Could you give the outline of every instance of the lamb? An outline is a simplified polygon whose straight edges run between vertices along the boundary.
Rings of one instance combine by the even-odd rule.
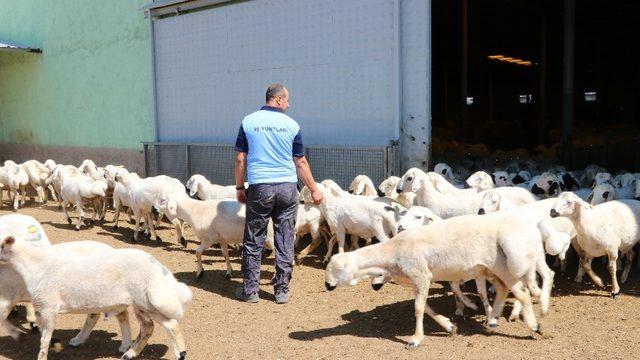
[[[531,177],[530,171],[522,170],[516,173],[512,173],[508,175],[508,182],[510,185],[517,186],[523,183],[530,181]]]
[[[598,173],[605,173],[606,169],[593,164],[591,164],[585,168],[583,173],[580,179],[580,183],[582,187],[593,187],[597,184],[594,183],[595,177]]]
[[[416,197],[415,193],[410,192],[398,194],[396,190],[397,185],[400,180],[400,178],[396,176],[391,176],[382,182],[378,187],[379,191],[378,196],[384,196],[395,200],[406,208],[408,209],[415,205],[416,205]]]
[[[349,186],[348,192],[355,195],[359,195],[372,196],[377,195],[376,189],[373,183],[369,177],[365,175],[357,175],[354,179]]]
[[[556,195],[559,190],[560,186],[558,179],[553,173],[545,172],[540,175],[535,177],[527,184],[520,185],[525,187],[528,189],[534,194],[543,197],[551,197]]]
[[[152,217],[154,204],[156,204],[162,194],[166,192],[175,192],[185,194],[186,190],[184,186],[179,180],[167,176],[162,175],[154,177],[151,177],[132,182],[126,186],[129,191],[130,203],[136,222],[134,233],[133,242],[138,241],[138,233],[141,223],[141,218],[143,218],[149,229],[150,236],[158,242],[163,241],[156,233]],[[187,243],[183,236],[182,224],[179,219],[173,218],[170,215],[170,220],[176,231],[176,235],[179,242],[186,247]]]
[[[159,210],[185,221],[192,229],[201,242],[196,250],[197,266],[196,278],[201,279],[204,274],[202,263],[202,253],[214,244],[219,242],[221,250],[226,262],[226,279],[230,279],[232,271],[228,250],[228,245],[242,244],[245,224],[245,206],[233,199],[197,200],[189,198],[185,193],[166,191],[159,196],[155,205]],[[268,249],[274,249],[272,226],[268,226],[266,245]]]
[[[83,201],[93,199],[94,205],[94,211],[92,221],[95,221],[96,216],[100,208],[97,201],[100,197],[104,197],[107,186],[106,181],[102,180],[95,181],[86,176],[74,176],[69,173],[61,170],[59,174],[62,183],[61,190],[61,196],[63,209],[68,223],[72,225],[72,221],[68,213],[67,207],[70,203],[74,205],[78,214],[78,221],[74,230],[80,230],[84,223]]]
[[[453,172],[452,168],[447,164],[443,163],[439,163],[434,166],[434,168],[433,172],[434,172],[444,177],[449,183],[454,184],[459,184],[460,182]]]
[[[510,181],[510,174],[505,171],[495,171],[491,176],[492,179],[495,184],[495,187],[502,187],[511,186],[515,185]],[[514,175],[514,179],[515,177],[517,175]]]
[[[133,222],[134,221],[130,214],[132,203],[127,186],[132,181],[137,181],[141,178],[135,173],[130,173],[127,171],[121,173],[117,173],[114,177],[115,183],[114,181],[113,202],[113,208],[115,209],[113,229],[118,229],[120,211],[122,206],[126,206],[128,209],[126,213],[129,218],[129,221]]]
[[[300,261],[319,246],[322,241],[325,240],[322,227],[323,223],[326,223],[321,211],[317,205],[309,204],[300,204],[297,211],[296,230],[296,243],[303,235],[310,234],[312,239],[311,243],[297,255],[296,260]]]
[[[59,244],[51,245],[41,225],[32,217],[19,214],[13,214],[0,217],[0,238],[4,238],[10,235],[14,237],[58,254],[84,254],[111,250],[111,246],[93,241],[77,241]],[[0,264],[0,271],[2,275],[0,279],[0,328],[4,329],[16,340],[20,338],[22,333],[5,319],[10,311],[17,303],[26,302],[27,318],[32,329],[36,329],[36,317],[30,297],[24,282],[20,276],[11,266]],[[120,351],[125,352],[131,345],[131,338],[127,310],[116,315],[121,327],[123,339]],[[70,341],[70,345],[77,346],[85,342],[100,314],[89,314],[82,331]]]
[[[530,296],[524,289],[530,284],[533,265],[530,260],[533,250],[525,246],[511,246],[513,242],[522,243],[523,237],[535,242],[540,234],[530,226],[515,219],[507,221],[495,218],[489,219],[474,215],[448,219],[442,222],[405,231],[388,241],[359,249],[353,252],[333,255],[325,271],[325,287],[330,291],[341,285],[354,285],[363,279],[393,279],[400,284],[413,287],[416,294],[415,309],[416,329],[406,348],[417,348],[423,340],[423,317],[425,312],[449,333],[455,334],[457,328],[449,319],[434,312],[426,303],[431,282],[438,281],[461,281],[473,278],[487,277],[495,279],[497,290],[494,306],[488,317],[487,326],[497,327],[497,319],[503,308],[507,290],[511,290],[523,306],[525,323],[533,331],[540,333],[540,326],[535,317]]]
[[[197,194],[198,198],[202,200],[227,199],[236,199],[236,190],[234,186],[223,186],[210,183],[203,175],[195,174],[187,181],[186,188],[191,197]]]
[[[604,287],[602,280],[592,271],[590,262],[592,258],[607,255],[609,262],[608,267],[613,282],[611,295],[614,299],[619,295],[620,291],[616,273],[616,263],[619,251],[627,257],[627,262],[621,276],[622,284],[626,281],[630,270],[634,252],[632,248],[640,239],[640,201],[634,200],[617,200],[594,206],[590,205],[571,193],[565,191],[558,198],[550,211],[550,217],[567,217],[574,225],[578,234],[577,241],[584,252],[584,257],[581,256],[581,265],[597,286]]]
[[[71,165],[63,165],[59,164],[55,166],[53,171],[49,177],[46,181],[47,187],[52,187],[55,194],[57,194],[53,197],[59,199],[59,208],[62,208],[61,188],[62,186],[61,173],[64,172],[69,176],[81,176],[82,174],[75,166]]]
[[[0,261],[10,264],[22,278],[33,301],[42,333],[38,360],[46,360],[57,313],[92,313],[101,312],[120,313],[126,310],[129,305],[133,306],[134,312],[140,323],[140,335],[128,351],[123,355],[122,359],[132,359],[143,349],[152,333],[154,320],[162,324],[171,338],[176,358],[184,359],[186,355],[184,340],[177,324],[182,319],[186,304],[193,298],[190,289],[184,284],[177,281],[169,270],[148,253],[135,249],[117,249],[84,255],[52,253],[9,235],[0,240],[1,247]]]
[[[46,186],[45,182],[51,173],[48,167],[44,165],[36,160],[29,160],[19,165],[27,173],[29,180],[29,185],[36,191],[40,204],[42,205],[47,202],[47,198],[45,190]]]
[[[473,189],[461,190],[454,193],[442,193],[437,190],[429,176],[417,168],[411,168],[405,173],[398,184],[397,193],[408,192],[416,192],[418,205],[427,207],[443,219],[460,215],[475,214],[478,212],[483,193],[476,193]],[[508,198],[517,205],[532,202],[536,200],[534,196],[525,189],[514,187],[496,188],[495,191]]]
[[[331,231],[334,235],[329,243],[325,261],[328,261],[332,251],[333,246],[337,239],[339,252],[344,252],[344,247],[345,237],[347,233],[361,238],[368,239],[375,237],[380,241],[383,242],[389,239],[389,235],[395,236],[397,232],[395,220],[395,211],[391,208],[372,201],[355,196],[348,198],[344,198],[336,195],[335,191],[327,188],[321,184],[318,184],[318,188],[323,192],[324,197],[319,207]],[[303,192],[302,195],[305,202],[311,202],[310,191]]]
[[[24,188],[28,182],[28,176],[23,169],[16,165],[5,163],[5,166],[0,167],[0,207],[2,204],[3,190],[5,186],[8,191],[10,198],[13,197],[13,208],[15,212],[19,207],[20,193],[22,193],[23,202],[24,204]]]
[[[492,177],[487,173],[483,171],[477,171],[470,176],[466,181],[466,184],[471,188],[478,189],[476,190],[481,191],[495,188],[496,186]]]

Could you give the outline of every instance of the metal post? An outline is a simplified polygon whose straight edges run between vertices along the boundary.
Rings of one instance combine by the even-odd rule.
[[[467,0],[461,0],[461,86],[462,116],[460,126],[460,137],[463,142],[465,139],[465,124],[467,120],[467,106],[466,99],[468,95],[468,5]]]
[[[563,80],[562,113],[563,117],[562,138],[562,146],[564,165],[570,166],[571,141],[573,129],[574,111],[574,58],[575,36],[575,0],[565,0],[564,7],[564,45],[563,68]]]
[[[155,46],[154,25],[153,18],[151,9],[148,13],[149,30],[150,44],[150,51],[152,90],[152,112],[154,131],[153,138],[154,142],[159,142],[159,122],[158,118],[157,95],[156,73],[155,50]]]
[[[546,140],[546,133],[545,129],[546,123],[546,55],[546,18],[543,13],[541,21],[540,38],[541,36],[540,51],[539,78],[539,117],[538,122],[539,144],[545,144]]]
[[[185,154],[186,158],[185,161],[186,161],[185,168],[186,173],[185,176],[185,181],[190,177],[191,173],[191,168],[190,149],[190,145],[188,144],[186,145],[185,146]]]
[[[144,163],[144,176],[145,178],[149,176],[149,168],[150,164],[149,163],[148,144],[144,143],[143,143]]]

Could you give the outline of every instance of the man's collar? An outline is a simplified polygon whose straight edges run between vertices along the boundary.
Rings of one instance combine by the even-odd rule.
[[[282,113],[283,112],[282,109],[279,108],[266,105],[264,106],[262,106],[261,110],[264,110],[278,112]]]

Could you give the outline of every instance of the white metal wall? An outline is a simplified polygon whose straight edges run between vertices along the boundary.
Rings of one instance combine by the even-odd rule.
[[[384,145],[399,138],[399,56],[397,36],[399,16],[396,0],[261,0],[231,3],[200,11],[154,20],[154,33],[158,122],[158,140],[165,142],[199,142],[232,143],[235,139],[240,122],[246,114],[259,108],[264,102],[264,92],[269,83],[282,82],[291,90],[290,115],[300,123],[307,144],[359,146]]]

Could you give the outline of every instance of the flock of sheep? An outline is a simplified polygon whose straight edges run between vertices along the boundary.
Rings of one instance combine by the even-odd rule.
[[[322,204],[314,205],[307,187],[301,190],[296,226],[297,240],[308,234],[312,242],[296,256],[299,261],[323,243],[327,243],[325,285],[328,290],[369,280],[376,291],[389,281],[412,287],[416,295],[415,307],[416,329],[407,347],[416,348],[423,339],[423,317],[425,312],[452,335],[457,327],[446,317],[435,313],[426,303],[431,281],[449,281],[456,300],[456,314],[461,314],[465,307],[478,308],[459,288],[465,281],[474,280],[485,311],[487,329],[495,329],[510,291],[516,299],[509,319],[522,318],[531,331],[542,332],[533,310],[532,297],[539,298],[542,316],[548,312],[554,273],[546,262],[546,255],[556,256],[563,271],[568,249],[573,248],[581,262],[575,282],[581,282],[585,271],[597,285],[604,287],[603,281],[591,270],[591,259],[606,255],[613,284],[611,294],[615,298],[621,292],[616,271],[623,256],[625,260],[620,280],[623,284],[630,274],[635,245],[640,237],[640,174],[619,174],[615,177],[595,165],[578,172],[569,172],[557,165],[542,173],[533,162],[515,162],[489,173],[480,170],[461,182],[452,168],[441,162],[429,173],[413,167],[401,177],[390,177],[376,187],[366,175],[358,175],[345,192],[331,179],[317,184],[324,194]],[[115,314],[121,326],[123,359],[133,358],[144,348],[156,321],[168,331],[177,359],[186,358],[185,343],[178,326],[191,296],[190,288],[176,280],[168,269],[142,250],[112,248],[99,242],[82,241],[51,245],[39,222],[28,216],[14,214],[0,217],[0,267],[0,326],[16,339],[21,332],[5,320],[11,310],[18,302],[28,302],[27,320],[42,332],[39,360],[46,358],[57,313],[88,313],[86,323],[70,344],[76,347],[86,341],[100,314]],[[114,228],[118,227],[121,209],[136,223],[132,243],[146,237],[161,241],[154,228],[165,216],[175,229],[176,241],[187,247],[183,226],[190,226],[200,243],[196,251],[196,278],[203,277],[202,253],[217,243],[226,261],[226,277],[231,278],[230,248],[242,244],[245,207],[235,200],[235,187],[212,184],[202,175],[193,175],[184,186],[179,180],[164,175],[144,178],[119,166],[97,167],[93,161],[85,160],[80,167],[32,160],[19,164],[7,160],[0,169],[0,188],[8,191],[14,211],[24,205],[28,190],[41,205],[50,197],[59,202],[70,225],[68,206],[74,206],[78,216],[76,231],[85,225],[84,207],[93,207],[92,220],[104,220],[109,206],[114,207]],[[132,343],[126,307],[132,306],[141,327],[140,335]],[[273,249],[273,232],[269,226],[266,248]],[[487,280],[496,292],[492,303],[487,295]],[[338,254],[331,256],[337,243]]]

